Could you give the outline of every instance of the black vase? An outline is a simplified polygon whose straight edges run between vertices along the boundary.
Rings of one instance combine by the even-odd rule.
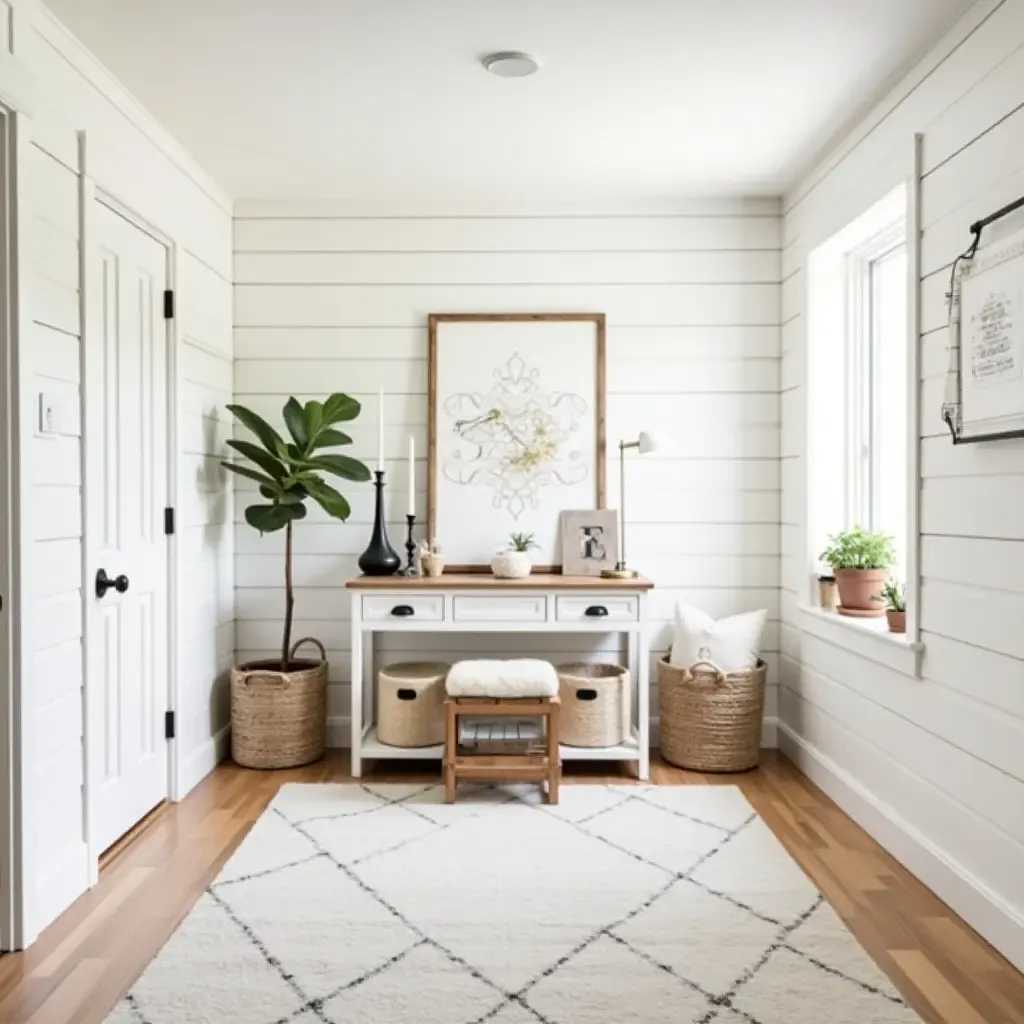
[[[385,484],[383,470],[374,471],[375,480],[374,485],[376,490],[374,523],[369,544],[358,560],[358,566],[363,574],[369,576],[383,576],[394,575],[400,567],[400,558],[392,548],[388,540],[385,522],[383,493]]]

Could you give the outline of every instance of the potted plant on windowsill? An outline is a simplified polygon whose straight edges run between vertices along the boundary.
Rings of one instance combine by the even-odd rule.
[[[894,579],[890,579],[885,584],[879,599],[884,605],[889,631],[893,633],[902,634],[906,632],[906,586]]]
[[[829,536],[828,545],[819,558],[833,569],[839,593],[838,614],[855,617],[880,617],[885,613],[879,602],[888,577],[888,570],[895,560],[892,537],[884,533],[868,531],[858,525],[848,530]]]
[[[283,407],[283,419],[291,440],[287,441],[260,416],[239,404],[226,407],[260,442],[232,439],[226,443],[249,461],[245,464],[222,462],[227,470],[257,483],[262,500],[245,508],[245,521],[262,534],[284,531],[284,617],[279,658],[237,665],[231,673],[232,757],[242,766],[258,768],[283,768],[309,763],[323,755],[326,738],[326,697],[328,669],[325,647],[313,637],[291,642],[294,606],[293,567],[293,523],[306,517],[308,500],[313,499],[330,517],[344,521],[351,515],[348,500],[324,479],[325,474],[360,483],[370,479],[370,470],[359,460],[326,450],[351,443],[351,438],[334,425],[357,418],[361,404],[346,394],[335,393],[322,402],[313,400],[302,404],[290,397]],[[298,647],[310,641],[320,649],[320,661],[295,658]]]

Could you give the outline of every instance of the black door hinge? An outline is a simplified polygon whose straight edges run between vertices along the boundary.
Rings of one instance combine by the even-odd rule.
[[[175,712],[171,710],[165,711],[165,739],[175,739]]]
[[[175,509],[172,507],[166,507],[164,511],[164,531],[165,535],[173,535],[175,532]]]
[[[175,314],[175,293],[171,290],[164,290],[163,311],[164,319],[169,320],[173,319]]]

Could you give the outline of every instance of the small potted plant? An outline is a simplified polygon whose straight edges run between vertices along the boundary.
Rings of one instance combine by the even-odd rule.
[[[532,562],[529,551],[538,547],[533,534],[513,533],[510,537],[508,549],[499,550],[491,560],[491,569],[495,576],[502,578],[525,578],[529,576],[532,570]]]
[[[902,634],[906,632],[906,596],[905,585],[894,579],[890,579],[885,584],[879,599],[884,605],[889,631],[893,633]]]
[[[888,577],[888,570],[896,560],[892,537],[884,533],[868,531],[858,525],[848,530],[829,536],[828,545],[819,558],[833,569],[839,593],[838,614],[855,617],[880,617],[885,613],[879,602]]]

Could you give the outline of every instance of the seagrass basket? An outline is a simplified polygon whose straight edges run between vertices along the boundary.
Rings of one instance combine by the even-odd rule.
[[[692,770],[711,772],[741,772],[755,767],[759,761],[765,695],[766,665],[760,660],[754,669],[725,674],[711,662],[701,661],[688,668],[671,666],[666,656],[659,662],[660,747],[662,756],[672,764]]]
[[[629,738],[631,730],[631,696],[629,671],[619,665],[603,663],[573,663],[558,666],[560,710],[559,739],[565,745],[590,748],[616,746]]]
[[[280,672],[280,660],[250,662],[233,668],[231,674],[232,759],[246,768],[275,769],[300,766],[317,760],[325,754],[328,665],[324,646],[315,638],[304,638],[294,643],[289,655],[290,672]],[[294,658],[298,648],[305,643],[315,644],[320,652],[320,661]]]
[[[389,665],[379,671],[377,680],[378,698],[377,724],[379,741],[388,745],[404,748],[424,747],[444,742],[445,735],[445,715],[446,679],[451,666],[442,662],[403,662]]]

